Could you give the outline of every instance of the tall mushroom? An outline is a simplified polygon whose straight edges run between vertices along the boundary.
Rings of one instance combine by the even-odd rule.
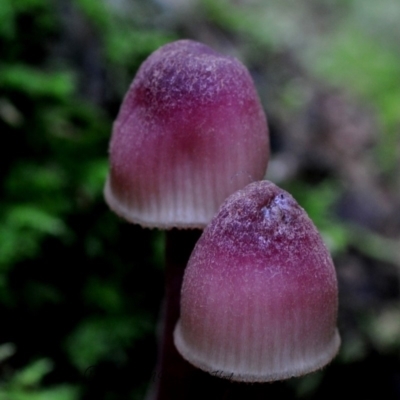
[[[252,183],[229,197],[224,203],[197,243],[189,261],[183,280],[181,300],[181,316],[174,333],[176,347],[183,357],[197,367],[217,376],[237,381],[264,382],[284,379],[305,374],[321,368],[335,356],[341,342],[336,326],[338,299],[336,274],[331,257],[316,228],[305,212],[289,194],[268,181]]]
[[[111,209],[129,221],[147,227],[166,229],[204,228],[227,196],[254,180],[261,179],[265,173],[269,152],[269,141],[265,116],[248,70],[237,60],[220,54],[203,44],[188,40],[180,40],[164,46],[150,55],[140,68],[125,97],[114,125],[110,146],[110,171],[105,188],[105,198]],[[179,314],[179,295],[184,266],[197,237],[193,235],[191,247],[183,252],[187,254],[184,258],[180,257],[181,243],[187,235],[173,230],[167,236],[166,292],[167,301],[164,330],[163,363],[179,363],[172,341],[172,331]],[[177,381],[161,366],[161,385]],[[177,399],[178,394],[170,392],[169,398]]]

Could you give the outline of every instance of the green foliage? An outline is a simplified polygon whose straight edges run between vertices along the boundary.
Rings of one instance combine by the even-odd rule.
[[[111,316],[107,318],[94,318],[86,320],[68,339],[67,344],[67,348],[73,362],[80,371],[84,373],[87,369],[95,366],[101,361],[112,361],[116,363],[120,363],[126,360],[126,350],[136,338],[143,336],[143,333],[149,329],[149,324],[142,319],[123,315],[118,317]]]
[[[0,395],[6,396],[5,399],[10,400],[74,400],[79,398],[76,390],[68,386],[57,386],[59,387],[41,390],[36,392],[32,392],[29,388],[29,390],[7,389],[3,394],[0,390]]]
[[[10,341],[23,348],[15,368],[13,344],[0,345],[0,364],[10,373],[0,377],[0,400],[77,400],[83,391],[92,391],[91,382],[81,383],[86,369],[103,362],[126,365],[131,362],[125,353],[146,335],[151,335],[161,293],[145,292],[150,280],[156,289],[161,287],[154,281],[161,278],[150,269],[161,260],[160,250],[152,254],[152,237],[157,235],[132,231],[111,214],[104,204],[103,189],[108,169],[107,150],[112,124],[111,112],[81,95],[82,73],[79,59],[67,58],[57,52],[63,43],[69,43],[71,33],[63,18],[67,18],[54,3],[43,0],[0,0],[0,46],[2,50],[0,65],[0,132],[10,140],[0,148],[1,165],[0,232],[0,310],[7,321],[0,334],[0,342]],[[133,18],[117,11],[102,1],[97,2],[81,0],[70,5],[97,34],[105,66],[114,65],[120,78],[112,87],[111,95],[119,96],[111,101],[117,103],[140,62],[155,48],[169,40],[165,33],[141,25]],[[136,263],[150,271],[142,283],[133,269]],[[139,247],[134,254],[126,255],[132,246],[128,239],[131,234],[143,236],[135,239]],[[132,394],[143,383],[144,377],[139,376],[132,384]],[[73,371],[74,379],[59,372],[66,369]],[[140,308],[138,302],[149,306]],[[97,104],[106,102],[102,97]],[[134,287],[135,297],[130,291]]]
[[[101,1],[95,2],[88,0],[75,0],[76,4],[96,27],[101,35],[103,40],[105,55],[113,64],[119,67],[129,67],[137,68],[146,56],[162,45],[174,39],[174,35],[168,34],[157,29],[140,28],[142,14],[141,16],[140,8],[136,8],[134,3],[130,5],[132,13],[126,13],[118,10],[118,7],[113,8],[110,3]]]
[[[9,38],[13,36],[15,31],[14,17],[15,13],[12,4],[11,0],[3,0],[0,4],[0,35],[3,37]]]
[[[15,38],[16,34],[17,18],[23,13],[33,13],[37,11],[42,11],[46,9],[46,0],[20,0],[16,1],[10,0],[0,0],[0,37],[4,38],[9,39]],[[44,23],[44,20],[41,20],[42,24]]]
[[[53,235],[58,236],[66,234],[67,228],[62,220],[53,215],[49,214],[47,210],[38,208],[34,205],[14,205],[6,214],[4,218],[4,222],[0,229],[0,268],[27,258],[31,258],[37,256],[40,249],[40,243],[43,238],[48,235]]]
[[[240,8],[232,7],[231,3],[227,0],[216,1],[208,0],[202,0],[201,3],[209,19],[224,28],[233,31],[242,33],[252,39],[269,47],[274,47],[274,24],[272,25],[266,22],[264,18],[276,17],[275,13],[269,14],[264,12],[260,13],[260,7],[257,7],[257,2],[252,9],[247,9],[245,14]]]
[[[45,72],[28,66],[26,65],[10,64],[6,66],[0,66],[0,88],[11,91],[13,90],[22,92],[34,98],[47,97],[52,98],[55,100],[62,100],[69,96],[74,92],[75,88],[74,80],[72,76],[71,72]]]
[[[22,369],[15,372],[6,378],[0,379],[0,398],[6,400],[77,400],[79,397],[79,391],[74,387],[70,385],[59,385],[44,389],[40,387],[43,378],[53,370],[53,363],[47,359],[40,359],[33,362]],[[14,353],[14,349],[12,345],[8,343],[0,346],[0,362],[8,358]]]
[[[398,139],[398,126],[400,122],[399,110],[400,98],[399,90],[393,90],[400,78],[400,56],[391,50],[390,47],[384,46],[364,32],[352,26],[345,26],[324,42],[320,52],[312,59],[316,62],[309,66],[313,71],[338,86],[346,86],[353,94],[370,102],[376,111],[381,125],[385,133],[385,137],[380,146],[380,159],[383,166],[392,166],[397,156],[394,145]]]
[[[165,36],[165,34],[158,32],[142,30],[133,30],[128,26],[124,26],[118,31],[114,31],[107,37],[106,48],[107,54],[110,60],[117,65],[124,65],[128,62],[132,65],[138,64],[149,54],[161,46],[173,40],[173,36]],[[135,46],[131,45],[135,42]]]

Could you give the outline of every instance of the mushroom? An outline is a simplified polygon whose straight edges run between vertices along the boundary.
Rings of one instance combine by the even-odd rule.
[[[251,182],[264,177],[269,155],[269,139],[265,116],[249,72],[239,61],[231,57],[221,55],[205,45],[191,40],[180,40],[161,47],[147,58],[138,71],[124,99],[114,125],[109,149],[110,169],[105,188],[105,199],[112,210],[127,220],[145,227],[167,229],[204,228],[227,196]],[[173,230],[167,232],[166,289],[166,304],[160,372],[161,384],[170,385],[178,379],[180,358],[173,344],[172,332],[179,315],[179,303],[180,287],[185,266],[199,234]],[[177,393],[169,392],[164,398],[177,398]],[[166,393],[170,389],[160,389]]]
[[[223,204],[218,213],[204,231],[196,245],[184,274],[181,296],[181,316],[174,333],[175,345],[182,356],[195,366],[214,375],[236,381],[255,382],[265,382],[285,379],[315,371],[331,361],[339,349],[340,339],[336,325],[338,302],[338,292],[336,274],[331,257],[316,228],[305,212],[289,194],[268,181],[253,182],[230,196]]]
[[[130,221],[146,227],[170,228],[203,228],[211,219],[227,196],[251,182],[263,178],[268,161],[269,145],[266,119],[250,75],[245,67],[234,58],[221,55],[203,44],[189,40],[180,40],[163,46],[155,52],[142,64],[125,97],[114,125],[110,146],[110,172],[105,189],[105,197],[108,204],[116,213]]]

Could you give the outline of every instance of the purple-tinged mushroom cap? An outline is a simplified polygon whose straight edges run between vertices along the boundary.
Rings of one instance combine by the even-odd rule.
[[[227,196],[255,180],[263,179],[270,151],[266,119],[250,75],[245,67],[236,59],[221,55],[205,45],[189,40],[181,40],[165,45],[155,52],[142,64],[125,97],[114,125],[110,148],[110,172],[105,191],[106,200],[114,211],[128,220],[149,227],[173,228],[204,227],[211,219]]]
[[[181,295],[181,316],[174,333],[176,347],[183,357],[194,365],[215,375],[238,381],[263,382],[284,379],[305,374],[321,368],[335,357],[340,344],[340,337],[336,327],[338,300],[338,293],[336,275],[331,257],[316,228],[305,212],[289,194],[268,181],[253,183],[233,194],[224,202],[218,213],[204,231],[192,254],[185,272]]]

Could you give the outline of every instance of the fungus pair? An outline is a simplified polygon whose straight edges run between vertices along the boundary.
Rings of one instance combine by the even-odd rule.
[[[329,362],[337,352],[340,341],[336,327],[337,305],[337,282],[332,260],[315,227],[304,211],[289,194],[267,181],[261,181],[266,169],[269,151],[266,120],[250,75],[244,66],[234,58],[222,56],[203,44],[188,40],[181,40],[164,46],[152,54],[141,66],[123,102],[113,129],[110,147],[110,171],[105,190],[106,201],[115,212],[129,221],[146,227],[175,228],[206,228],[196,245],[184,273],[181,302],[181,315],[174,333],[175,345],[181,355],[195,366],[218,376],[240,381],[259,382],[284,379],[314,371]],[[166,341],[172,343],[172,328],[164,332]],[[174,326],[178,315],[177,309],[168,324]]]

